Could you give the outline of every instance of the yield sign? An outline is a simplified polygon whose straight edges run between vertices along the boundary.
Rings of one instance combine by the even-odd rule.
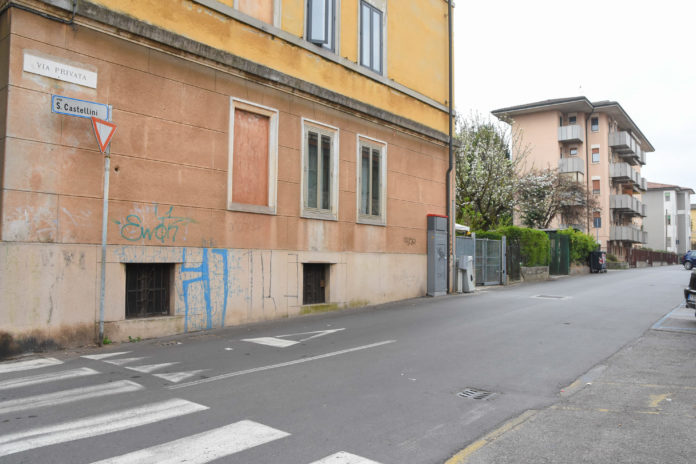
[[[111,140],[112,137],[116,129],[116,125],[110,122],[105,121],[95,117],[91,118],[95,135],[97,139],[101,152],[104,153]]]
[[[326,335],[344,330],[344,328],[336,329],[299,333],[282,335],[274,337],[264,337],[248,339],[242,339],[242,341],[250,342],[265,345],[283,348],[295,345],[308,340]],[[309,335],[311,336],[301,338],[298,340],[287,339],[291,337],[303,336],[305,335]]]

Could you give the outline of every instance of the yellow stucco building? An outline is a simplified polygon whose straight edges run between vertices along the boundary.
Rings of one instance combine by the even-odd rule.
[[[451,176],[451,89],[450,2],[439,0],[95,0],[19,0],[0,3],[0,85],[2,101],[0,181],[0,327],[18,341],[93,341],[101,333],[113,340],[168,334],[292,316],[314,311],[378,303],[425,295],[427,276],[427,214],[447,215]],[[109,149],[108,201],[104,203],[105,161],[96,143],[91,115],[116,125]],[[105,259],[101,259],[103,223],[106,222]]]

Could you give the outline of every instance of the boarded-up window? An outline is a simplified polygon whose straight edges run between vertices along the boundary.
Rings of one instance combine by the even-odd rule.
[[[238,9],[242,12],[259,20],[269,24],[273,24],[273,8],[274,0],[238,0]]]
[[[276,196],[278,116],[277,110],[232,98],[231,102],[229,147],[230,153],[228,168],[228,191],[227,195],[228,209],[269,214],[275,214]]]
[[[234,112],[234,139],[233,184],[232,201],[237,203],[268,206],[268,164],[269,134],[270,124],[269,117],[238,109]]]

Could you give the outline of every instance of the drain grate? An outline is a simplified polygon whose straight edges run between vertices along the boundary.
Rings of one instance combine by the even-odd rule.
[[[495,393],[488,391],[472,388],[467,388],[461,392],[457,393],[457,396],[464,398],[479,400],[486,399],[490,398]]]

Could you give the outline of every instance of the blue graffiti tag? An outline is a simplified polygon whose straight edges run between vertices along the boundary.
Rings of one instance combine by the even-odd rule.
[[[185,304],[185,332],[187,332],[189,327],[190,312],[189,297],[189,287],[193,284],[200,282],[203,287],[203,294],[205,303],[206,329],[211,329],[213,326],[213,307],[211,299],[211,279],[210,264],[208,258],[208,249],[203,248],[201,265],[189,267],[184,264],[181,267],[181,272],[192,272],[201,273],[196,277],[188,279],[182,281],[184,302]],[[221,250],[213,249],[212,253],[220,256],[222,260],[223,300],[223,306],[221,322],[221,327],[224,327],[227,306],[228,288],[228,261],[227,250]],[[182,261],[186,263],[186,254],[187,250],[185,247],[182,252]]]
[[[168,240],[175,242],[179,227],[188,225],[196,222],[193,218],[172,216],[173,206],[170,206],[166,213],[160,216],[158,212],[159,205],[155,205],[154,215],[159,222],[154,228],[147,227],[143,224],[143,220],[138,214],[130,214],[126,216],[125,221],[114,220],[114,222],[120,226],[120,233],[121,237],[129,241],[138,241],[142,239],[150,240],[154,239],[162,243]]]

